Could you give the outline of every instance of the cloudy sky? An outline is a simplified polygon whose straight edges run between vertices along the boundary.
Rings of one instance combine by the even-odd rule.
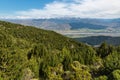
[[[120,0],[0,0],[0,18],[2,18],[23,19],[40,18],[54,18],[67,17],[84,18],[120,18]]]

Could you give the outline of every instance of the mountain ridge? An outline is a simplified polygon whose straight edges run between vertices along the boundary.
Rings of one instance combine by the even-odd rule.
[[[81,26],[79,26],[71,25],[73,26],[69,25],[73,23],[81,25],[83,26],[82,27],[86,27],[92,29],[94,29],[94,27],[91,27],[92,25],[97,27],[98,25],[98,29],[101,29],[112,28],[110,27],[115,28],[119,28],[120,24],[120,22],[119,24],[120,20],[119,18],[117,19],[94,19],[84,18],[86,19],[82,18],[60,18],[58,19],[55,18],[51,19],[34,19],[20,20],[15,19],[17,20],[5,20],[7,21],[15,23],[23,24],[24,25],[35,26],[43,29],[54,30],[65,30],[63,29],[68,30],[77,29],[81,29],[81,27]],[[44,23],[45,21],[48,26],[40,25],[42,24]],[[67,26],[63,26],[65,25],[67,24]],[[91,25],[90,27],[88,26]],[[49,26],[50,25],[52,26]],[[56,28],[57,27],[59,28]],[[76,27],[78,28],[75,28]]]

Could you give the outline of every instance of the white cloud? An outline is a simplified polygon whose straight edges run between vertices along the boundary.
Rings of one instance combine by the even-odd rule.
[[[42,9],[33,9],[25,11],[19,11],[15,13],[17,15],[16,18],[22,18],[20,19],[29,18],[54,18],[59,17],[57,18],[62,17],[73,17],[88,18],[120,18],[120,0],[65,0],[59,1],[61,0],[57,0],[53,2],[45,5],[46,6]]]

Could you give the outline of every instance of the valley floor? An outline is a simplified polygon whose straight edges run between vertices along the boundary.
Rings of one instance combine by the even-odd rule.
[[[87,37],[92,36],[107,36],[116,37],[120,37],[120,32],[91,32],[87,31],[89,32],[84,32],[76,30],[77,31],[73,30],[75,31],[71,30],[69,31],[55,31],[57,32],[68,37],[73,38]]]

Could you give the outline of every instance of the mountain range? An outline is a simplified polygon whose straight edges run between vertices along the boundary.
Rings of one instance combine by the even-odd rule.
[[[55,18],[51,19],[29,19],[23,20],[25,19],[18,19],[20,20],[16,19],[12,20],[8,19],[5,21],[14,22],[12,23],[17,23],[25,25],[34,26],[44,29],[51,30],[56,30],[54,31],[59,30],[77,30],[82,28],[93,29],[106,29],[110,31],[112,31],[112,29],[119,29],[120,27],[120,21],[119,17],[118,19],[91,19],[87,18],[89,19],[85,18],[86,19],[78,18]]]

